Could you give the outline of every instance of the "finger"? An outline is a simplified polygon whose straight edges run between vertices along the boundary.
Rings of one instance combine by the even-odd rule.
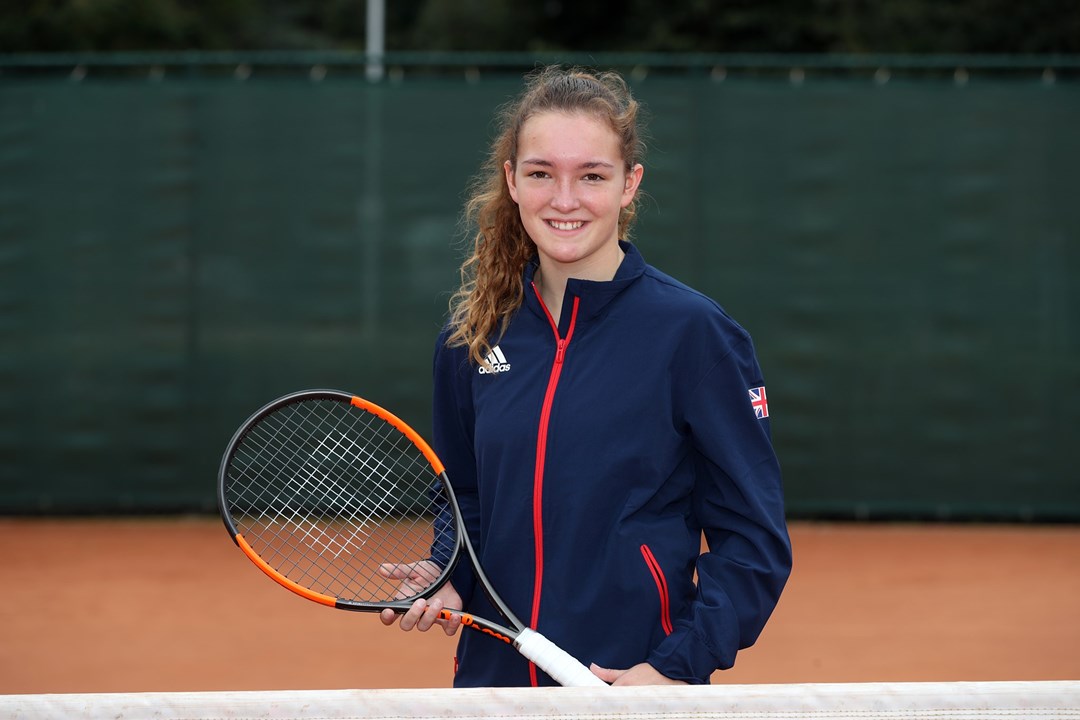
[[[452,636],[456,634],[462,623],[462,617],[460,613],[451,613],[444,611],[442,614],[443,618],[442,623],[444,631],[447,636]]]
[[[626,670],[615,670],[599,666],[595,663],[591,663],[590,668],[591,672],[602,680],[608,683],[613,683],[626,673]]]
[[[383,609],[379,615],[380,621],[387,626],[391,626],[398,621],[398,614],[390,609]]]
[[[423,589],[413,586],[406,578],[398,587],[395,593],[394,600],[404,600],[418,595]]]
[[[429,603],[418,621],[416,626],[419,631],[426,631],[430,629],[432,625],[438,622],[442,623],[440,616],[444,606],[443,601],[438,598],[434,598]]]
[[[405,579],[410,577],[414,569],[413,564],[405,563],[383,563],[378,567],[378,571],[381,576],[391,579]]]
[[[378,568],[379,574],[385,578],[398,579],[404,579],[408,578],[426,585],[433,583],[439,576],[441,569],[435,564],[429,561],[422,561],[413,563],[382,563]]]
[[[423,561],[415,564],[413,568],[413,574],[416,579],[427,585],[434,583],[439,577],[441,570],[439,566],[432,562],[428,561]]]
[[[415,601],[408,611],[405,612],[401,617],[399,624],[402,630],[409,631],[416,627],[427,606],[427,601],[421,597]]]

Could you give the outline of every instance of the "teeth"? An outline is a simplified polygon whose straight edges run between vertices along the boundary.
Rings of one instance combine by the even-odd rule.
[[[549,225],[556,229],[564,231],[572,230],[580,228],[584,224],[583,221],[566,222],[554,221],[548,221]]]

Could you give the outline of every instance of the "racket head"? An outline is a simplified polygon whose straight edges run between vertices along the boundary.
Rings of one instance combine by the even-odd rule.
[[[448,580],[462,548],[461,520],[442,464],[428,444],[401,419],[372,402],[337,390],[306,390],[281,397],[260,408],[239,427],[223,454],[218,477],[218,506],[227,531],[248,558],[279,584],[310,600],[343,609],[377,612],[385,608],[406,610],[416,598],[430,596]],[[437,566],[404,581],[379,570],[404,566],[427,559],[437,559]]]

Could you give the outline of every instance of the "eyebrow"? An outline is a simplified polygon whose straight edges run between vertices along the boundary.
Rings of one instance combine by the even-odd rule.
[[[614,165],[605,161],[595,160],[582,163],[577,167],[580,169],[586,169],[605,168],[614,169]],[[521,161],[521,164],[534,165],[544,167],[553,167],[554,163],[546,160],[537,158],[538,159],[526,159]]]

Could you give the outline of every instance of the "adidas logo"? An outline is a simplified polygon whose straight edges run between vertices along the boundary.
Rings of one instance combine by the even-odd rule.
[[[479,366],[479,374],[495,374],[509,371],[511,367],[505,356],[499,347],[495,346],[485,359],[491,367],[491,370],[483,366]]]

